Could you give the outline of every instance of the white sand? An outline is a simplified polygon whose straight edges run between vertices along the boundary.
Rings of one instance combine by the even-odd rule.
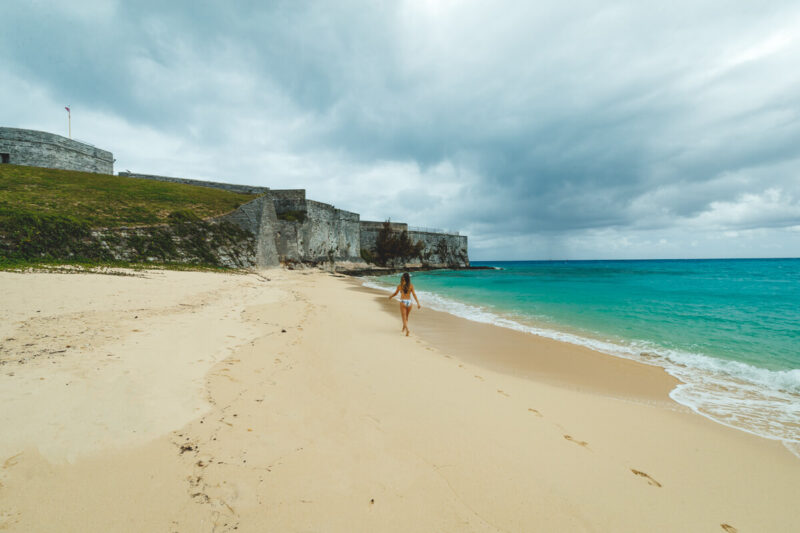
[[[212,366],[229,355],[233,348],[256,336],[259,328],[240,319],[247,305],[275,302],[277,294],[261,291],[262,283],[254,277],[182,272],[148,272],[146,277],[131,277],[71,274],[0,274],[4,297],[0,315],[0,360],[7,363],[0,367],[0,427],[11,428],[0,440],[0,458],[27,446],[35,446],[50,462],[71,461],[94,451],[146,442],[192,420],[209,407],[205,397],[205,375]]]
[[[402,337],[395,306],[345,280],[321,273],[273,271],[267,277],[171,272],[148,273],[144,278],[73,275],[1,274],[3,329],[0,374],[0,526],[14,531],[388,531],[726,531],[790,531],[800,520],[796,501],[800,462],[779,444],[725,428],[624,384],[631,375],[662,395],[671,380],[656,368],[618,367],[618,360],[592,368],[599,387],[569,386],[564,374],[536,376],[527,368],[491,364],[499,354],[484,353],[486,365],[473,356],[461,358],[455,343],[448,347],[447,338]],[[582,358],[570,346],[529,337],[528,357]],[[453,318],[414,309],[410,324],[443,330]],[[511,349],[504,330],[466,327],[465,335],[498,336],[486,345]]]

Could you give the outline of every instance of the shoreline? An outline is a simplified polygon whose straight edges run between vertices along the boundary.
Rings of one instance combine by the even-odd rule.
[[[356,278],[361,278],[365,276],[371,276],[386,275],[407,272],[453,271],[486,270],[495,270],[495,267],[487,266],[473,266],[469,265],[465,266],[428,265],[395,267],[383,267],[375,265],[371,265],[366,268],[347,268],[337,267],[336,273],[342,274]]]
[[[456,353],[460,359],[499,372],[568,388],[625,399],[648,402],[656,402],[672,408],[690,410],[672,399],[669,394],[681,381],[669,374],[661,367],[611,355],[583,346],[515,330],[496,325],[473,321],[444,311],[425,309],[425,319],[413,324],[414,332],[431,345],[449,353]],[[355,284],[356,289],[388,300],[381,290]],[[386,302],[384,310],[391,314],[397,314],[396,300]],[[413,306],[412,315],[418,310]]]
[[[653,401],[653,387],[666,392],[660,399],[672,407],[694,413],[719,425],[782,444],[792,454],[800,460],[800,426],[797,421],[773,420],[773,425],[768,427],[768,415],[751,406],[744,394],[753,395],[752,391],[741,392],[737,387],[764,386],[760,381],[751,382],[736,373],[728,375],[729,368],[720,368],[715,365],[740,365],[735,371],[742,367],[753,373],[762,370],[746,363],[716,359],[702,354],[677,352],[678,360],[654,347],[645,352],[620,343],[601,340],[572,330],[566,325],[539,325],[516,318],[504,317],[499,311],[485,311],[476,304],[466,304],[433,292],[420,295],[432,301],[433,312],[464,321],[472,326],[446,321],[438,328],[421,328],[433,339],[493,368],[538,379],[545,377],[563,386],[608,394]],[[598,385],[591,367],[616,364],[620,369],[633,368],[618,362],[623,361],[662,371],[668,382],[643,384],[639,387],[627,385],[624,390]],[[492,332],[494,327],[518,337],[517,342],[509,342],[494,360],[476,356],[474,347],[481,344],[481,335],[475,335],[470,342],[457,342],[469,330]],[[753,401],[771,400],[773,409],[783,408],[775,400],[796,401],[789,391],[766,389],[760,391]],[[360,286],[380,294],[389,289],[381,282],[365,279]],[[699,400],[703,394],[719,395],[721,391],[727,391],[727,396],[711,403]],[[557,365],[558,357],[574,359],[572,369],[565,369],[564,361]],[[549,351],[566,354],[554,357],[541,352],[549,344]],[[680,356],[699,358],[701,363],[681,361]],[[442,327],[452,334],[448,340],[438,333]],[[481,349],[485,352],[491,347],[484,342]],[[717,388],[705,386],[706,379]],[[537,339],[527,346],[526,339]],[[649,391],[646,398],[642,397],[644,391]],[[729,405],[737,405],[734,411]],[[513,350],[514,356],[506,355]]]
[[[0,273],[0,287],[5,290],[2,339],[15,338],[15,354],[28,353],[27,362],[0,364],[0,390],[16,403],[0,402],[0,420],[9,431],[0,436],[0,526],[11,531],[161,530],[194,531],[329,530],[548,531],[786,531],[800,520],[794,497],[800,464],[782,445],[723,426],[669,404],[664,397],[671,378],[658,368],[608,356],[596,358],[597,367],[574,373],[597,356],[556,341],[534,343],[535,366],[520,365],[519,342],[531,340],[499,327],[474,328],[474,323],[425,308],[411,312],[412,337],[401,336],[397,304],[343,277],[315,271],[274,270],[255,275],[147,271],[138,277]],[[503,357],[486,358],[486,346],[502,347]]]
[[[645,403],[696,416],[721,427],[746,434],[768,442],[781,444],[788,452],[800,460],[800,443],[763,435],[751,430],[726,423],[676,400],[671,393],[686,383],[672,374],[663,366],[603,352],[584,345],[517,330],[490,323],[476,321],[445,311],[426,309],[426,318],[431,320],[414,325],[414,331],[433,346],[457,354],[460,359],[498,372],[568,389],[612,397],[621,400]],[[353,286],[377,297],[387,297],[383,290],[361,284]],[[384,306],[390,315],[396,312],[395,300]]]

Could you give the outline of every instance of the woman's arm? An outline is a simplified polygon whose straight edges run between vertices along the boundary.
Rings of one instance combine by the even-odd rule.
[[[411,289],[411,293],[416,301],[419,310],[421,307],[421,306],[418,299],[414,289],[413,285],[409,288]]]
[[[400,290],[400,286],[398,286],[393,294],[390,296],[389,297],[390,301],[395,295],[397,295]]]

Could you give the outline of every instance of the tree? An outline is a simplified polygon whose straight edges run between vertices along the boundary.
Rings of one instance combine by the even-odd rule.
[[[409,237],[407,231],[396,232],[392,229],[389,221],[385,221],[377,236],[376,241],[376,259],[379,264],[385,266],[391,263],[401,262],[404,263],[410,259],[419,256],[424,246],[422,242],[413,243]]]

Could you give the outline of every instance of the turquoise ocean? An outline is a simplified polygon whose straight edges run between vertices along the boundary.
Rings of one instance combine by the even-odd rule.
[[[412,279],[423,305],[470,319],[590,347],[606,353],[660,366],[683,382],[671,392],[672,399],[720,423],[782,442],[800,457],[800,259],[735,259],[727,260],[559,261],[473,262],[473,266],[490,266],[492,270],[414,272]],[[398,285],[398,275],[367,279],[366,285],[386,289]]]

